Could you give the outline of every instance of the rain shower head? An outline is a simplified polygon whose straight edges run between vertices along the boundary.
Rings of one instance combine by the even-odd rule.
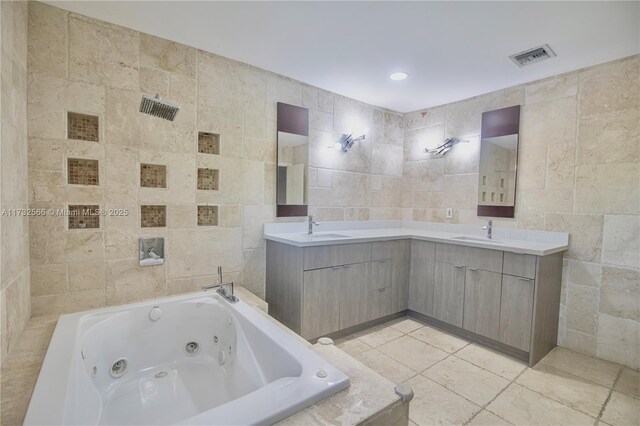
[[[162,118],[168,120],[173,121],[180,109],[180,107],[160,99],[160,97],[157,93],[155,97],[143,95],[140,107],[140,112]]]

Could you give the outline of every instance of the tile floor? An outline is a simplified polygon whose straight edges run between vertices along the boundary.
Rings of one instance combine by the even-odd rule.
[[[393,382],[410,384],[415,395],[410,407],[410,425],[456,424],[483,425],[640,425],[640,372],[558,347],[533,368],[511,358],[405,317],[372,328],[335,341],[336,345]]]

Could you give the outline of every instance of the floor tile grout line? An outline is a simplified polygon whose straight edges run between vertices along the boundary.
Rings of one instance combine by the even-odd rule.
[[[623,368],[621,367],[618,372],[614,381],[609,390],[609,392],[606,398],[601,407],[595,422],[594,423],[596,426],[601,419],[614,391],[616,385],[620,379],[622,375],[623,371]]]
[[[519,378],[527,369],[526,367],[512,379],[510,381],[506,386],[495,395],[492,399],[482,406],[482,410],[477,413],[467,422],[467,424],[470,422],[483,410],[485,410],[510,424],[512,424],[511,422],[505,419],[499,415],[487,409],[488,406],[494,401]]]

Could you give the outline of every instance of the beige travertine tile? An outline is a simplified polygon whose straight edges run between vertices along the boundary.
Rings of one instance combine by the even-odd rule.
[[[29,14],[27,35],[28,39],[28,64],[29,72],[36,72],[45,73],[62,77],[66,76],[67,65],[66,44],[67,13],[60,9],[38,2],[32,2],[28,4],[28,14]]]
[[[575,141],[577,117],[577,99],[574,97],[565,97],[523,106],[521,113],[520,137],[519,142],[523,146],[540,145],[553,146],[559,143],[570,143]]]
[[[596,325],[598,309],[599,295],[599,290],[596,288],[587,287],[576,285],[569,285],[567,291],[566,328],[588,334],[594,335],[596,331]]]
[[[389,326],[385,326],[379,327],[375,327],[356,334],[356,336],[362,341],[372,347],[377,347],[385,343],[389,342],[402,336],[403,333]]]
[[[471,344],[456,353],[455,356],[485,369],[507,379],[512,380],[520,374],[527,366],[523,363],[515,360],[511,358],[475,344]]]
[[[141,67],[150,67],[173,73],[182,74],[194,78],[196,74],[196,49],[191,47],[145,34],[140,34],[139,40],[140,64]]]
[[[590,263],[572,260],[568,260],[568,267],[566,271],[563,271],[563,276],[566,276],[566,280],[568,283],[591,287],[599,287],[601,282],[602,274],[602,266],[597,263]]]
[[[620,369],[619,365],[575,352],[561,347],[556,347],[539,362],[542,364],[547,365],[570,373],[606,387],[611,387],[615,380]]]
[[[640,157],[640,148],[636,142],[640,136],[640,109],[635,109],[598,114],[585,117],[581,117],[579,121],[577,159],[578,164],[613,163],[638,161]],[[610,148],[615,145],[615,149]]]
[[[605,263],[636,268],[640,267],[640,215],[606,215],[604,219],[603,244],[602,261]]]
[[[565,372],[543,364],[539,364],[533,369],[528,369],[517,379],[517,383],[557,401],[595,417],[597,417],[602,406],[608,395],[609,389],[602,386]]]
[[[424,326],[422,323],[411,318],[405,317],[392,322],[390,325],[393,328],[403,333],[410,333]]]
[[[636,162],[586,165],[579,165],[576,170],[575,203],[575,211],[579,213],[591,213],[636,214],[640,208],[640,196],[639,185],[637,177],[640,172],[640,165]]]
[[[597,357],[616,362],[635,369],[640,369],[640,353],[637,349],[640,345],[640,323],[629,319],[620,318],[600,313],[598,319],[597,343],[596,354]]]
[[[618,380],[615,385],[614,390],[621,393],[640,399],[640,371],[634,370],[628,368],[624,368]]]
[[[562,75],[542,80],[525,86],[525,91],[526,103],[527,105],[543,101],[547,101],[553,99],[565,97],[576,97],[578,90],[578,75],[572,74],[574,75]]]
[[[40,296],[63,293],[68,291],[68,273],[66,264],[55,264],[51,265],[35,265],[31,267],[30,283],[31,295]]]
[[[534,392],[514,383],[512,384],[492,402],[487,406],[487,410],[514,424],[521,425],[549,425],[560,424],[583,425],[590,425],[595,422],[595,418],[592,418],[567,406],[546,397],[541,394]]]
[[[498,109],[501,104],[501,92],[493,92],[487,94],[446,105],[446,133],[447,137],[459,137],[471,135],[480,135],[481,120],[482,112]]]
[[[640,400],[628,396],[617,392],[613,392],[609,401],[608,402],[602,415],[602,420],[607,423],[613,426],[621,425],[626,425],[631,426],[640,424]]]
[[[375,349],[369,349],[355,356],[355,357],[369,367],[394,383],[402,383],[417,373],[415,371],[408,367]]]
[[[416,371],[420,372],[448,356],[449,354],[434,347],[428,345],[420,341],[409,336],[404,336],[382,345],[376,349]]]
[[[469,420],[481,408],[421,375],[418,375],[406,382],[411,386],[414,392],[414,398],[410,404],[410,420],[421,426],[425,426],[437,424],[443,425],[447,424],[456,425],[463,424]]]
[[[596,355],[596,336],[579,332],[577,331],[567,329],[564,333],[564,337],[558,339],[558,344],[566,347],[570,349],[587,355],[594,356]],[[561,322],[560,329],[565,328]]]
[[[509,381],[488,371],[478,367],[470,363],[455,357],[450,357],[425,370],[422,374],[434,381],[440,384],[471,401],[481,406],[486,404],[490,401],[500,392],[509,385]]]
[[[600,262],[602,242],[603,216],[599,215],[581,215],[559,214],[551,214],[549,213],[545,215],[545,230],[549,231],[568,232],[571,236],[567,256],[573,259],[595,262]]]
[[[425,326],[408,334],[412,337],[444,351],[450,353],[457,351],[470,343],[463,339],[441,331],[429,326]]]
[[[639,60],[637,56],[627,60],[612,62],[586,71],[580,78],[580,116],[587,116],[592,114],[623,110],[637,107],[640,101],[638,87],[640,68],[638,64]]]
[[[475,416],[471,421],[467,423],[467,425],[488,426],[507,425],[512,424],[505,420],[486,410],[483,410]]]
[[[640,319],[640,269],[632,269],[603,266],[602,275],[602,282],[600,290],[600,312],[614,316],[639,321]]]
[[[342,350],[355,357],[361,353],[373,348],[362,341],[356,338],[346,338],[337,340],[335,343],[336,346]]]

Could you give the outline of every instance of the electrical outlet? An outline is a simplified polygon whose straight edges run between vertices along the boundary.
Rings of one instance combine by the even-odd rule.
[[[446,218],[453,218],[453,208],[446,208]]]

